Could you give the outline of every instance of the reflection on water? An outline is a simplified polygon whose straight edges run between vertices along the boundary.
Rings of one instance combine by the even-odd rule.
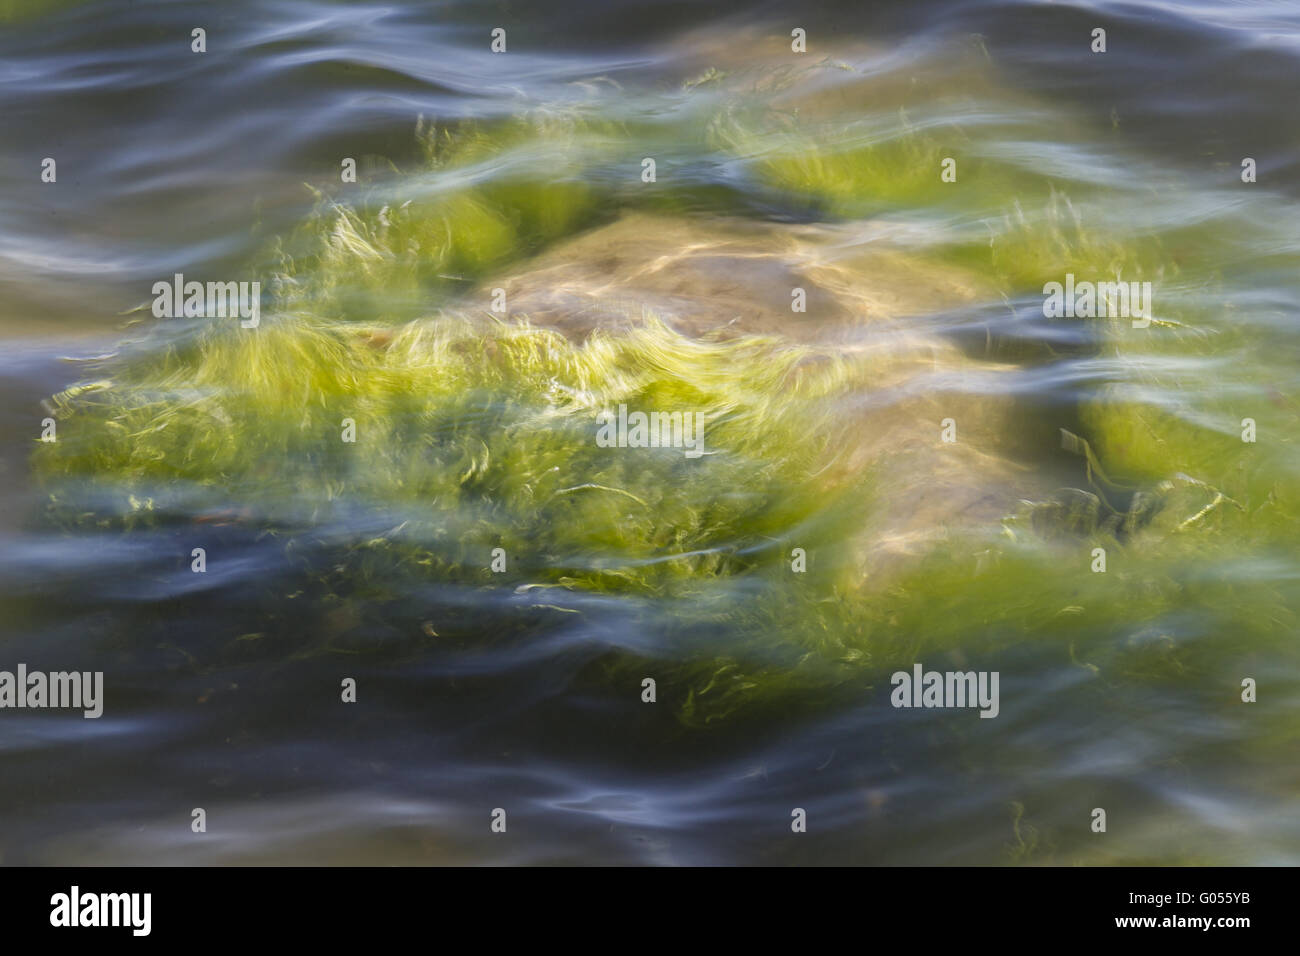
[[[883,11],[833,3],[795,18],[772,3],[730,20],[684,3],[578,4],[542,17],[491,4],[312,3],[0,4],[0,225],[4,646],[0,667],[104,671],[104,718],[3,711],[3,862],[352,863],[1294,863],[1300,682],[1296,651],[1296,148],[1274,106],[1293,93],[1300,20],[1282,4],[1167,6],[1135,18],[1120,4],[925,3]],[[891,673],[923,669],[999,672],[1000,712],[890,707]],[[704,413],[708,454],[596,444],[597,413],[620,408]],[[153,286],[178,274],[197,282],[261,282],[261,321],[152,317]],[[1068,281],[1152,283],[1150,317],[1049,318],[1042,287]],[[1095,25],[1109,30],[1110,53],[1088,51]],[[794,25],[808,29],[808,54],[790,52]],[[508,28],[507,53],[488,51],[494,26]],[[206,28],[208,53],[190,52],[193,27]],[[507,834],[488,829],[495,807],[508,810]],[[57,183],[39,182],[45,156],[57,159]],[[808,833],[790,833],[793,809],[807,810]],[[1241,702],[1243,678],[1258,682],[1258,703]],[[59,440],[35,443],[49,417]]]

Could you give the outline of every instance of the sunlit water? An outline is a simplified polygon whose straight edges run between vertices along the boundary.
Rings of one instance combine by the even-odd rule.
[[[7,863],[1295,863],[1300,857],[1300,670],[1297,651],[1298,291],[1300,16],[1292,3],[1062,4],[755,5],[728,17],[698,3],[570,3],[546,14],[498,3],[14,3],[0,2],[0,380],[4,623],[0,667],[105,672],[105,715],[0,710],[0,859]],[[594,402],[624,396],[724,409],[705,458],[596,448]],[[262,323],[152,318],[153,283],[173,277],[263,283]],[[928,669],[998,671],[1001,712],[891,707],[891,673]],[[1150,280],[1154,322],[1044,317],[1044,282]],[[564,334],[514,337],[484,322],[494,288],[507,290],[510,318]],[[360,422],[356,447],[339,441],[345,416]],[[341,158],[357,159],[358,183],[340,182]],[[807,287],[808,312],[790,312],[794,285]],[[808,53],[790,52],[792,28],[808,30]],[[207,53],[191,53],[192,28],[207,29]],[[40,182],[43,158],[57,159],[57,183]],[[507,28],[507,53],[488,49],[496,26]],[[658,680],[658,702],[642,702],[642,678]],[[1090,52],[1094,27],[1107,30],[1107,53]],[[340,701],[342,679],[357,680],[357,703]],[[51,414],[60,440],[37,444]]]

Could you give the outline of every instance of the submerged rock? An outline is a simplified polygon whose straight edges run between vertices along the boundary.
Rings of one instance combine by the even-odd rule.
[[[486,302],[497,288],[505,291],[510,317],[557,329],[578,343],[595,333],[619,334],[641,326],[648,314],[683,336],[715,342],[761,337],[777,348],[803,348],[802,364],[841,361],[855,368],[853,384],[827,399],[832,416],[845,430],[837,467],[839,475],[869,476],[874,506],[863,528],[841,530],[855,541],[861,573],[880,576],[892,560],[957,534],[997,535],[1000,517],[1014,510],[1019,499],[1038,492],[1031,470],[1008,455],[1017,429],[1013,399],[986,385],[1010,367],[969,357],[955,343],[927,327],[926,316],[969,306],[992,292],[971,272],[891,248],[887,229],[866,222],[845,226],[795,225],[720,219],[686,219],[637,213],[560,245],[510,274],[487,283],[476,296]],[[791,309],[796,293],[803,293],[807,312]]]
[[[487,302],[494,288],[504,289],[510,314],[557,329],[579,341],[594,329],[619,330],[635,324],[643,311],[657,315],[680,333],[692,336],[776,335],[791,342],[863,348],[882,343],[889,349],[946,349],[940,341],[899,320],[967,305],[992,292],[974,273],[890,248],[888,228],[868,222],[837,226],[783,224],[741,219],[679,217],[637,212],[559,245],[504,276],[486,282],[477,295]],[[804,292],[803,311],[793,310],[796,289]]]
[[[761,217],[719,213],[707,190],[671,201],[626,182],[642,154],[639,140],[579,116],[422,133],[429,169],[395,181],[355,208],[322,200],[316,215],[278,249],[277,308],[254,331],[217,323],[159,337],[95,370],[96,389],[71,389],[51,400],[60,440],[37,448],[34,462],[50,493],[50,520],[75,526],[169,533],[182,556],[213,514],[238,514],[228,531],[249,547],[283,547],[284,575],[259,577],[277,614],[281,595],[302,595],[307,615],[276,627],[371,650],[377,635],[400,635],[448,654],[484,642],[534,639],[539,630],[610,648],[610,681],[633,687],[650,657],[684,720],[701,721],[917,659],[917,652],[977,651],[1002,634],[1042,624],[1030,616],[1076,584],[1042,573],[1041,555],[997,551],[1004,518],[1055,489],[1021,454],[1043,427],[1015,398],[1017,367],[974,352],[951,317],[1039,286],[1066,261],[1118,262],[1111,243],[1092,241],[1067,202],[1053,199],[1047,215],[984,220],[953,244],[954,204],[935,215],[863,218],[877,205],[978,203],[1024,178],[999,166],[963,165],[976,189],[953,193],[936,176],[945,141],[917,128],[881,140],[861,126],[845,139],[835,124],[802,125],[763,106],[714,104],[704,83],[688,124],[657,132],[660,143],[695,142],[702,168],[728,162],[752,189],[782,197]],[[971,635],[960,598],[981,587],[1006,625]],[[1101,527],[1099,509],[1042,511],[1077,537]],[[676,445],[672,422],[704,421],[702,455]],[[657,442],[623,426],[639,414],[657,423]],[[625,443],[600,440],[613,415]],[[869,77],[859,71],[842,90],[847,97]],[[793,108],[799,83],[780,87]]]

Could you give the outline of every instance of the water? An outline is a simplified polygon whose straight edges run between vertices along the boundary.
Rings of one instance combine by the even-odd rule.
[[[7,863],[1296,863],[1300,674],[1297,664],[1297,278],[1300,142],[1286,110],[1300,92],[1300,12],[1288,3],[779,5],[572,2],[544,12],[491,3],[0,3],[0,449],[4,628],[0,669],[104,671],[105,713],[0,712],[0,859]],[[595,445],[595,411],[622,401],[651,410],[710,409],[705,455]],[[928,669],[999,672],[1000,713],[890,707],[891,673]],[[1154,322],[1044,317],[1044,282],[1150,280]],[[152,318],[155,281],[261,281],[261,321]],[[532,332],[494,326],[484,316],[498,287]],[[790,53],[793,27],[807,29],[808,54]],[[507,28],[507,54],[488,51],[495,26]],[[358,183],[340,182],[341,158],[357,160]],[[207,29],[207,53],[190,52],[192,28]],[[1107,30],[1107,53],[1089,51],[1093,27]],[[40,182],[42,158],[57,160],[57,182]],[[792,287],[805,288],[807,312],[790,311]],[[36,442],[52,414],[59,441]]]

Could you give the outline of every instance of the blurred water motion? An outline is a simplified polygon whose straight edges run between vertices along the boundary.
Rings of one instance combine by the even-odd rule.
[[[1300,859],[1296,532],[1298,147],[1281,111],[1300,94],[1300,13],[1293,5],[952,2],[717,10],[687,2],[572,3],[545,13],[498,3],[0,3],[0,517],[4,668],[105,671],[106,716],[0,712],[0,862],[13,863],[1294,863]],[[626,399],[711,409],[719,424],[696,471],[681,453],[600,459],[592,410]],[[266,295],[257,339],[198,320],[152,318],[153,284],[180,275],[199,281],[261,281]],[[1154,324],[1044,317],[1042,286],[1069,273],[1094,281],[1152,281]],[[1000,672],[1001,714],[890,707],[890,673],[925,668]],[[374,443],[345,458],[336,433],[350,413]],[[505,325],[485,316],[495,289],[506,291]],[[507,839],[488,830],[494,807],[510,812]],[[1108,834],[1089,832],[1092,808],[1108,809]],[[807,29],[808,54],[790,53],[792,28]],[[806,576],[789,571],[794,547],[809,551]],[[808,833],[789,833],[794,807],[808,810]],[[645,676],[658,678],[659,703],[641,703]],[[357,680],[357,704],[340,702],[341,678]],[[207,809],[208,833],[190,832],[193,807]],[[1108,30],[1107,53],[1089,51],[1094,26]],[[1258,681],[1259,703],[1241,703],[1242,679]],[[496,26],[508,29],[508,53],[488,49]],[[57,183],[39,181],[42,158],[57,159]],[[357,184],[339,181],[343,157],[357,160]],[[193,27],[207,29],[207,53],[190,52]],[[1106,573],[1089,570],[1095,546],[1107,547]],[[60,442],[35,442],[54,413]],[[510,570],[488,568],[503,540]]]

